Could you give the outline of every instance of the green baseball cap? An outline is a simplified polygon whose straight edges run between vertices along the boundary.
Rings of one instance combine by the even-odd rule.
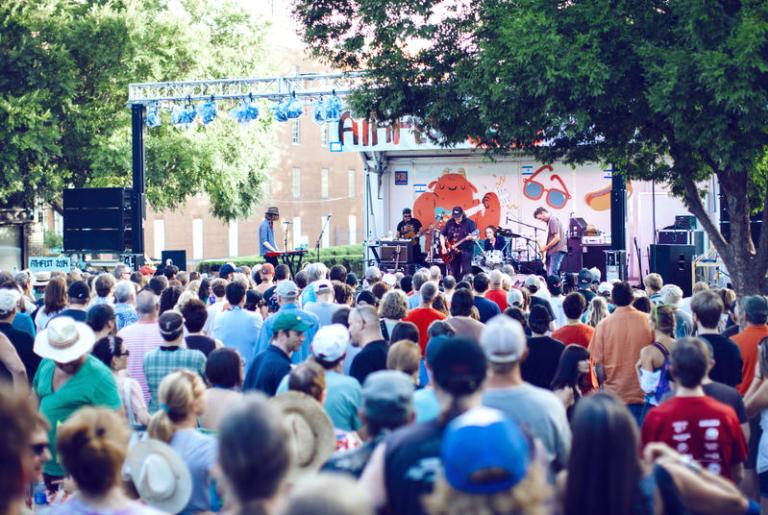
[[[273,324],[273,333],[283,330],[283,331],[292,330],[300,332],[304,332],[311,328],[311,323],[306,317],[294,312],[282,313],[278,313]]]

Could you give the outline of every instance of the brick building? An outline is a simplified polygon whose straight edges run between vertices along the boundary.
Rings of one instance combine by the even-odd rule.
[[[162,250],[186,250],[188,260],[193,263],[201,259],[251,255],[258,254],[257,230],[267,206],[275,205],[280,209],[281,221],[275,232],[278,245],[282,250],[287,236],[289,250],[303,244],[314,246],[326,217],[331,214],[331,220],[321,242],[322,247],[361,242],[363,233],[363,191],[364,179],[361,157],[355,153],[331,153],[328,148],[330,125],[320,126],[313,122],[311,106],[299,120],[274,124],[280,153],[277,166],[272,170],[265,191],[265,201],[255,208],[252,217],[227,224],[210,216],[208,199],[202,196],[191,197],[180,209],[157,212],[148,208],[145,230],[145,249],[150,257],[159,257]],[[270,53],[279,56],[276,73],[280,75],[332,71],[307,58],[286,8],[270,4],[266,14],[271,17],[271,33],[267,40]]]

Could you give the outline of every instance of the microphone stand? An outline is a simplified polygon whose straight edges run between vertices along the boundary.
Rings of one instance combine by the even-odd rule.
[[[321,230],[317,239],[315,247],[316,247],[316,258],[317,262],[320,262],[320,247],[322,238],[330,221],[332,215],[328,215],[325,220],[324,224],[322,225]]]
[[[284,251],[288,251],[288,225],[292,224],[292,222],[286,220],[282,222],[285,227],[284,228]]]
[[[534,229],[534,239],[532,240],[529,238],[525,238],[528,242],[527,244],[529,253],[532,249],[534,256],[538,256],[539,252],[537,247],[538,245],[538,231],[541,230],[539,227],[526,223],[511,217],[507,216],[506,221],[518,224],[518,226],[523,226]],[[532,247],[531,241],[533,241],[537,244]],[[518,227],[518,231],[520,230]],[[530,253],[529,256],[530,259]]]

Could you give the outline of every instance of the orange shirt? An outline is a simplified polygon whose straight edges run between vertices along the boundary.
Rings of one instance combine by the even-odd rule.
[[[417,326],[419,334],[419,343],[423,357],[425,354],[425,350],[428,340],[428,329],[430,324],[436,320],[443,320],[447,317],[442,313],[432,308],[415,308],[409,312],[407,316],[402,320],[414,323]]]
[[[643,403],[643,393],[640,387],[635,366],[639,358],[641,349],[653,342],[653,334],[650,328],[648,315],[630,306],[617,307],[613,313],[599,323],[595,329],[594,335],[589,347],[590,354],[595,364],[601,364],[605,371],[605,389],[617,395],[627,404],[638,404]]]
[[[507,298],[507,292],[502,289],[493,289],[486,292],[484,296],[498,305],[502,313],[508,307]]]
[[[765,337],[768,337],[768,325],[751,325],[745,328],[746,329],[731,338],[740,348],[743,362],[742,375],[742,382],[736,388],[743,397],[753,380],[759,353],[758,349],[760,341]]]
[[[594,335],[595,329],[588,325],[581,323],[570,325],[566,325],[557,330],[552,333],[552,337],[560,341],[566,345],[577,344],[582,346],[587,349]]]

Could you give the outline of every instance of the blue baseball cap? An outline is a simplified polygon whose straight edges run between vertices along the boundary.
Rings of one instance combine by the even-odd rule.
[[[452,488],[458,491],[470,494],[493,494],[509,490],[525,478],[528,472],[530,459],[530,446],[528,440],[516,423],[497,410],[485,407],[476,407],[453,420],[447,427],[443,438],[441,452],[445,478]]]

